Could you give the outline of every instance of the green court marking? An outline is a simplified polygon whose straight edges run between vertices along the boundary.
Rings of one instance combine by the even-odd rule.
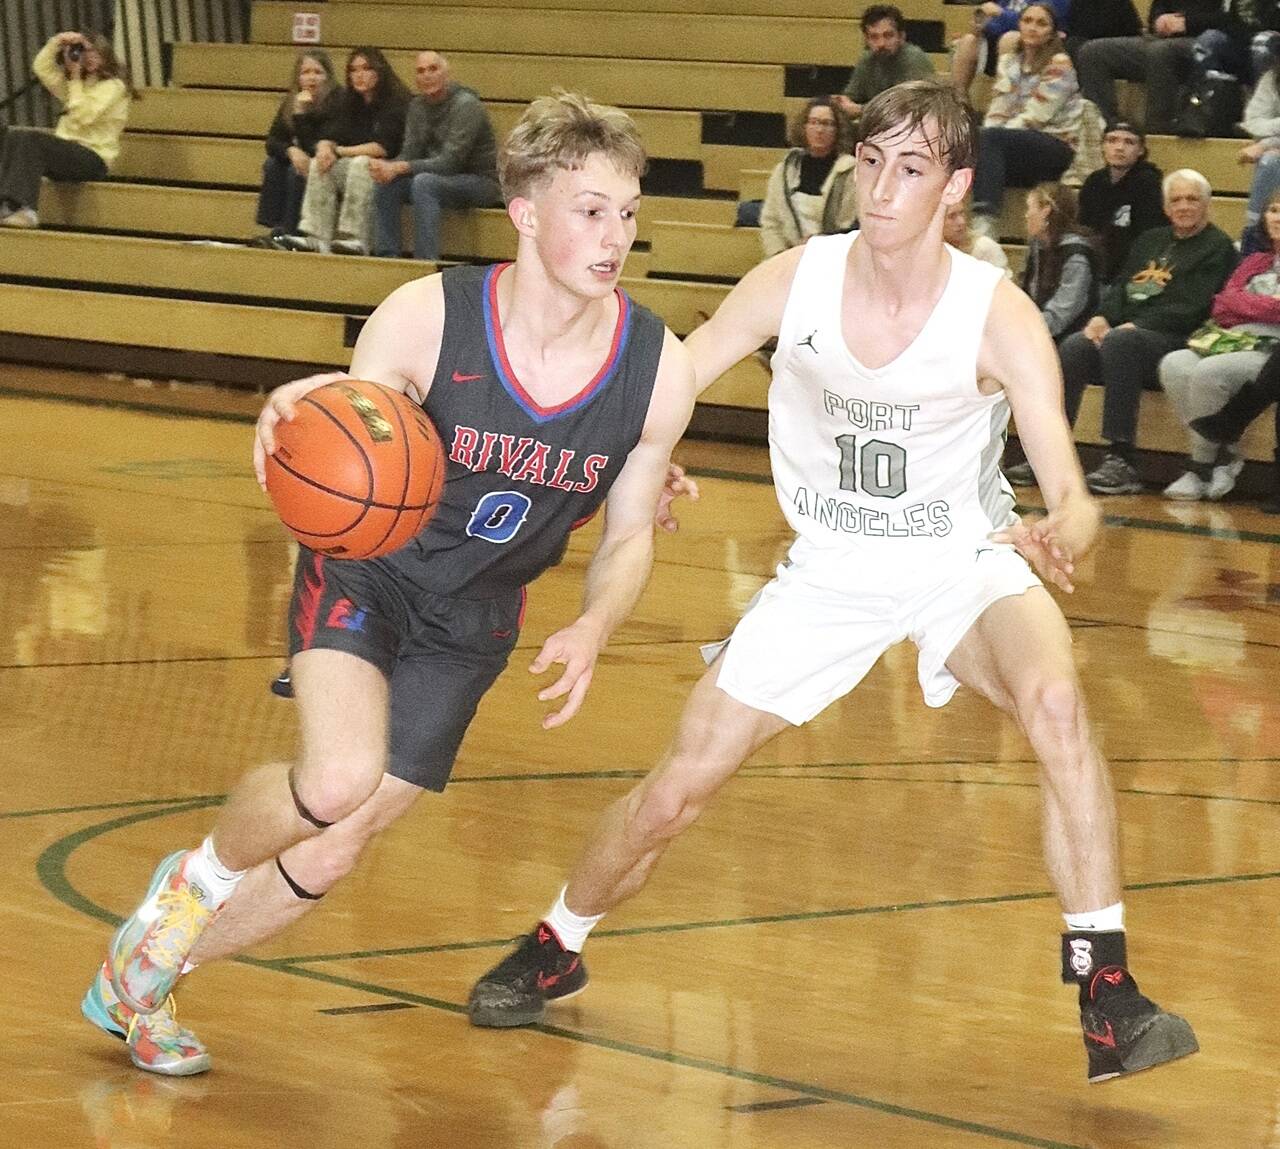
[[[545,1024],[532,1027],[544,1034],[588,1046],[854,1107],[1001,1141],[1044,1149],[1087,1149],[1079,1145],[1048,1140],[1010,1130],[886,1102],[848,1092],[743,1069],[703,1059]],[[66,864],[76,849],[102,835],[172,813],[182,813],[213,804],[206,800],[194,800],[161,809],[135,813],[82,829],[48,846],[37,861],[37,873],[46,890],[68,907],[113,926],[120,919],[79,893],[66,877]],[[238,962],[399,1002],[422,1006],[457,1015],[465,1015],[466,1007],[455,1002],[292,965],[287,961],[267,963],[238,956]]]
[[[225,801],[225,795],[196,795],[189,797],[169,797],[126,801],[10,811],[0,811],[0,820],[27,818],[40,816],[103,811],[118,809],[136,809],[144,807],[166,806],[171,807],[176,804],[197,803],[201,806],[219,804]]]

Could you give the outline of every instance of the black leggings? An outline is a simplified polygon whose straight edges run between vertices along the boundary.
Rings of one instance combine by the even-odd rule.
[[[1280,460],[1280,348],[1271,354],[1253,383],[1239,389],[1215,416],[1222,428],[1229,436],[1229,441],[1237,441],[1252,421],[1270,406],[1275,405],[1277,448],[1277,459]]]

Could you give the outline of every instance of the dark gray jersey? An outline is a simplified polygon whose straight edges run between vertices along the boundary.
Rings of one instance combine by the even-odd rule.
[[[570,531],[595,515],[641,435],[649,407],[665,334],[663,321],[619,291],[619,315],[610,351],[594,377],[574,396],[553,408],[542,408],[523,388],[507,360],[498,316],[496,286],[506,263],[486,268],[458,267],[443,271],[445,318],[439,362],[423,407],[439,431],[449,460],[443,494],[433,520],[412,543],[378,562],[432,593],[471,598],[499,597],[517,590],[562,559]]]

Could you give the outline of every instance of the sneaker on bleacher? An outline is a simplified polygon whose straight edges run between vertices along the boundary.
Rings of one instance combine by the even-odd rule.
[[[40,225],[37,213],[32,208],[19,208],[0,220],[0,226],[22,229],[37,229]]]

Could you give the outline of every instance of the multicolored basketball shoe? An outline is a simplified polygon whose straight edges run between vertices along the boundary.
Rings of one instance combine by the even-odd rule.
[[[1199,1047],[1191,1026],[1181,1017],[1166,1012],[1140,992],[1131,974],[1120,965],[1107,965],[1095,971],[1082,997],[1081,1016],[1084,1043],[1088,1054],[1088,1080],[1095,1083],[1153,1067],[1196,1052]]]
[[[172,996],[157,1010],[146,1016],[133,1011],[118,998],[112,987],[105,961],[85,994],[81,1006],[82,1014],[91,1023],[108,1034],[126,1042],[133,1065],[146,1071],[167,1076],[188,1076],[205,1072],[211,1068],[211,1059],[206,1049],[195,1035],[176,1021],[176,1008]]]
[[[468,1003],[469,1019],[473,1025],[483,1027],[514,1027],[532,1024],[541,1020],[546,1002],[566,999],[584,990],[588,981],[587,970],[579,954],[565,949],[552,929],[543,921],[522,939],[516,949],[483,976],[472,989]]]
[[[119,999],[135,1012],[146,1015],[158,1011],[169,996],[197,939],[214,915],[209,894],[197,883],[188,881],[183,872],[185,862],[192,852],[179,851],[165,858],[156,870],[143,903],[117,930],[110,944],[108,962],[112,986]]]

